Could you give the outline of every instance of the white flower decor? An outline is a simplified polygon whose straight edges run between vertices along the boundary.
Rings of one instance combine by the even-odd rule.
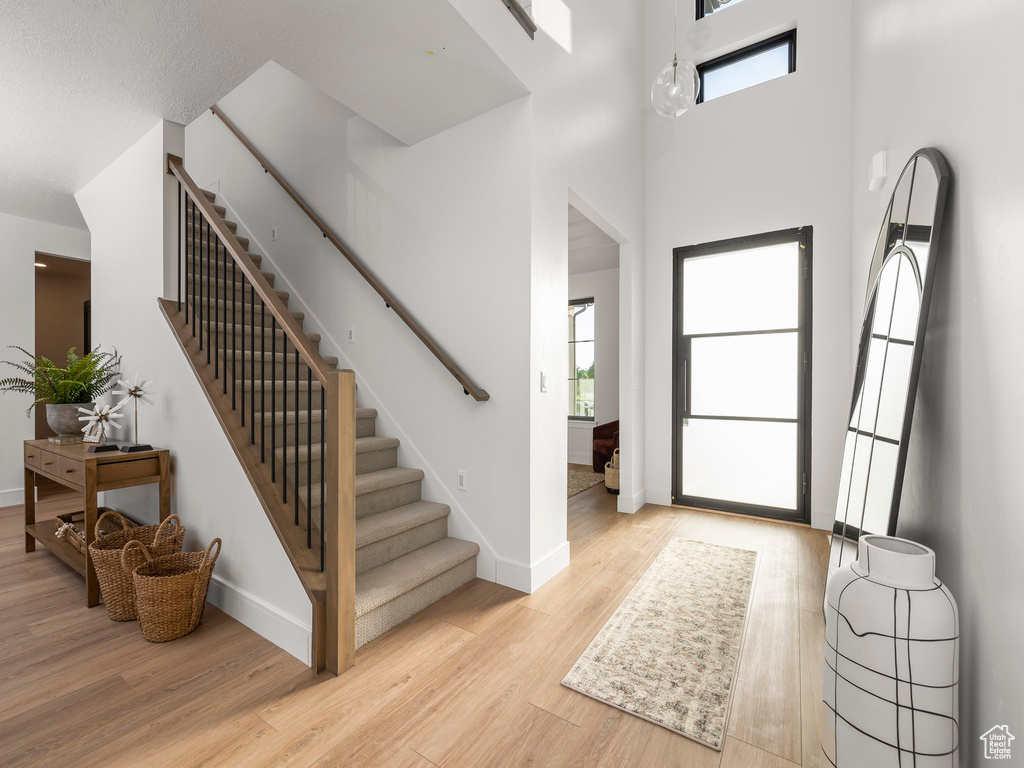
[[[122,379],[118,380],[117,385],[122,388],[113,390],[113,395],[124,395],[123,399],[119,402],[118,407],[122,407],[131,401],[134,405],[135,445],[139,447],[138,432],[138,404],[140,400],[151,405],[155,403],[147,396],[158,394],[147,389],[153,382],[149,380],[141,380],[137,372],[134,378],[134,384]]]
[[[117,421],[123,418],[123,414],[119,412],[123,406],[119,404],[114,406],[106,405],[97,405],[93,411],[83,408],[78,409],[84,416],[79,417],[79,421],[87,422],[82,431],[85,435],[85,440],[89,442],[95,442],[103,444],[109,430],[122,428],[122,425]]]

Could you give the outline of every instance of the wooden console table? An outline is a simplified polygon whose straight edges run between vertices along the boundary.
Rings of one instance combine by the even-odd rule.
[[[26,553],[34,551],[37,541],[85,577],[87,605],[93,607],[99,603],[99,588],[88,547],[94,540],[97,515],[97,492],[159,483],[159,518],[162,522],[170,513],[170,481],[169,450],[157,450],[129,453],[113,452],[87,453],[88,444],[62,446],[52,445],[46,440],[24,441]],[[35,475],[40,475],[83,494],[87,551],[83,553],[67,541],[55,536],[57,525],[55,520],[35,521]]]

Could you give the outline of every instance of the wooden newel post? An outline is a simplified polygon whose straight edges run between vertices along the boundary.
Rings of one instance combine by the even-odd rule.
[[[353,666],[355,650],[355,617],[354,613],[355,577],[355,379],[353,371],[330,371],[328,375],[326,424],[327,434],[327,482],[325,507],[327,608],[326,613],[326,666],[332,673],[339,674]]]

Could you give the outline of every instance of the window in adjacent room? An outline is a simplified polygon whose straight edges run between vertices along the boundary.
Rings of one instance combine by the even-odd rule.
[[[569,386],[568,411],[568,419],[593,421],[595,417],[595,312],[593,297],[570,301],[568,307],[568,350],[569,356],[568,379]]]
[[[696,19],[698,20],[731,6],[739,4],[742,0],[696,0]]]
[[[796,70],[796,29],[787,32],[701,64],[697,67],[700,80],[699,104],[792,73]]]

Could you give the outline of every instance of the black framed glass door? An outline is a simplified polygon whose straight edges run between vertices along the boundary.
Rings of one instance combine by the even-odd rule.
[[[674,249],[673,503],[799,521],[809,521],[810,463],[811,227],[794,229]]]

